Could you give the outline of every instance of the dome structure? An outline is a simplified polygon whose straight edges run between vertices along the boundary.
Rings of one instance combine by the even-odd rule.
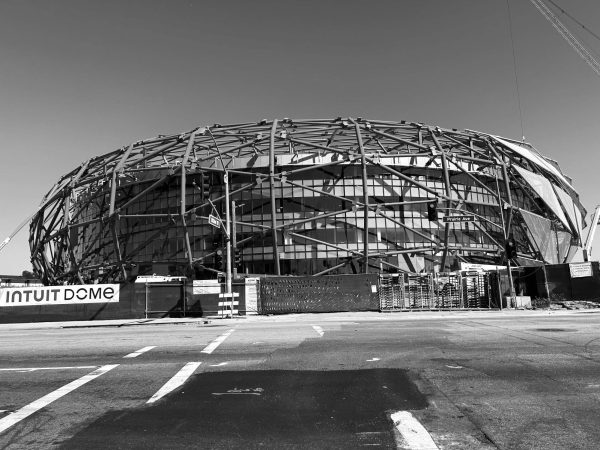
[[[568,262],[580,245],[585,213],[569,178],[563,174],[556,163],[538,153],[531,145],[472,130],[445,129],[420,123],[341,118],[330,120],[296,120],[286,119],[202,127],[181,134],[163,135],[134,143],[101,156],[93,157],[63,176],[46,195],[30,226],[30,247],[34,272],[47,284],[123,281],[144,274],[179,275],[207,279],[222,271],[222,254],[229,238],[235,249],[236,266],[238,274],[307,275],[377,272],[446,272],[459,269],[462,263],[505,265],[508,257],[518,266]],[[229,208],[230,234],[223,226]]]

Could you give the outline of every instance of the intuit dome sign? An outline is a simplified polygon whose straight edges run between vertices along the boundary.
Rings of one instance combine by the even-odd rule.
[[[12,288],[0,289],[0,307],[52,305],[66,305],[96,303],[114,303],[119,302],[119,284],[98,284],[96,285],[66,286],[34,287]]]

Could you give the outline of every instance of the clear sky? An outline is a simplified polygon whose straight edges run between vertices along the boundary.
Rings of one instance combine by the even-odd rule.
[[[162,0],[0,0],[0,242],[37,208],[43,196],[59,177],[85,160],[147,137],[186,131],[201,125],[255,121],[265,118],[330,118],[340,116],[416,121],[448,128],[473,129],[519,140],[522,135],[517,103],[506,0]],[[565,174],[571,176],[589,213],[599,202],[600,79],[527,0],[510,0],[525,138],[544,154],[558,161]],[[27,228],[0,252],[0,274],[17,274],[30,269]],[[600,35],[600,2],[596,0],[554,0],[592,30]],[[600,52],[600,44],[563,16],[558,16],[596,52]]]

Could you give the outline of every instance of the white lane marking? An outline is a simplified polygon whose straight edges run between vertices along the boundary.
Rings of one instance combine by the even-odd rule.
[[[40,370],[58,370],[81,369],[94,369],[99,366],[64,366],[62,367],[43,367],[21,368],[0,368],[0,371],[6,371],[27,372],[32,372]]]
[[[401,436],[403,442],[397,442],[398,447],[408,448],[412,450],[437,450],[438,448],[428,432],[416,418],[408,411],[399,411],[390,415],[391,419]]]
[[[86,375],[65,385],[58,389],[23,407],[4,418],[0,419],[0,433],[4,431],[13,425],[33,414],[58,399],[98,377],[119,366],[119,364],[105,365]]]
[[[156,346],[148,346],[143,348],[142,348],[134,352],[124,356],[123,358],[134,358],[154,348],[156,348]]]
[[[210,367],[218,367],[223,366],[228,364],[228,362],[220,362],[222,363],[214,364],[210,365]]]
[[[325,334],[324,333],[323,329],[319,326],[317,326],[313,325],[312,327],[321,337]]]
[[[166,383],[146,402],[149,403],[153,403],[171,392],[175,389],[183,385],[187,380],[201,364],[201,362],[188,362],[185,366]]]
[[[461,369],[465,367],[462,366],[456,366],[450,365],[446,365],[446,367],[453,369]]]
[[[378,361],[381,359],[379,358],[374,357],[374,358],[367,360],[365,361],[369,362],[373,362]]]
[[[204,353],[210,354],[234,331],[234,329],[230,329],[230,330],[223,334],[218,337],[205,347],[201,352]]]

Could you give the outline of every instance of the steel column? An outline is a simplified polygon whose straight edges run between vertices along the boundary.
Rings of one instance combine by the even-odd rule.
[[[180,180],[181,186],[180,196],[181,194],[180,205],[180,215],[184,232],[184,243],[186,247],[189,267],[192,268],[193,264],[193,258],[188,229],[185,218],[186,212],[186,196],[187,192],[186,185],[186,166],[188,162],[191,151],[193,147],[196,135],[199,130],[196,130],[190,134],[186,150],[181,163],[181,176]]]
[[[364,234],[363,241],[364,267],[364,274],[368,273],[369,259],[369,226],[368,222],[369,216],[369,201],[368,203],[369,189],[365,153],[360,128],[358,124],[353,121],[355,125],[355,130],[361,155],[361,162],[363,190],[363,215],[364,213],[363,221],[363,230]]]
[[[276,195],[274,183],[275,181],[275,134],[277,126],[277,122],[276,118],[273,122],[270,135],[269,160],[269,181],[271,209],[271,224],[273,251],[273,259],[276,276],[281,274],[278,247],[276,209]]]
[[[441,154],[442,168],[443,172],[445,189],[447,198],[446,203],[447,208],[452,208],[452,201],[451,199],[452,195],[448,167],[445,150],[440,144],[433,130],[429,129],[429,132],[438,150]],[[445,222],[444,241],[444,246],[441,263],[441,271],[445,273],[448,251],[448,247],[450,231],[450,224]]]

